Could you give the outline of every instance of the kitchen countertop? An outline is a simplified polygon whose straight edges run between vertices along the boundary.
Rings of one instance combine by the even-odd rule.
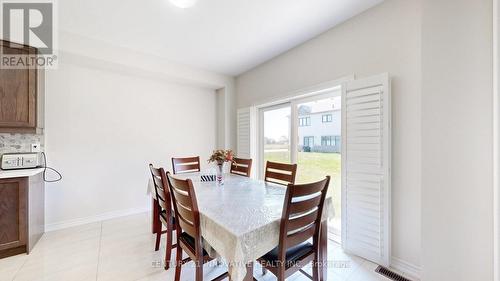
[[[42,168],[36,168],[32,169],[28,169],[12,170],[0,170],[0,179],[12,178],[23,177],[28,177],[36,175],[43,172],[45,170]]]

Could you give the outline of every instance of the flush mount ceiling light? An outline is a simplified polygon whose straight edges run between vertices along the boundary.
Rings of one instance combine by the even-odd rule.
[[[195,5],[197,1],[198,0],[169,0],[171,4],[177,7],[185,9],[185,8],[189,8]]]

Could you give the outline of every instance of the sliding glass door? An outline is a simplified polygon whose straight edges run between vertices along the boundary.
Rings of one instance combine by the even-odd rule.
[[[317,181],[322,179],[327,175],[331,175],[331,182],[329,187],[328,196],[332,197],[334,204],[336,214],[334,219],[330,221],[330,230],[338,238],[340,238],[341,219],[341,98],[339,94],[333,92],[328,94],[299,100],[293,102],[293,106],[296,111],[297,126],[295,132],[297,139],[297,144],[295,147],[296,156],[298,167],[296,183],[307,183]]]
[[[286,103],[275,106],[264,108],[261,115],[262,133],[261,142],[263,163],[269,161],[287,163],[292,163],[291,154],[291,126],[290,122],[291,114],[291,107],[290,103]],[[264,168],[265,164],[260,166]]]
[[[321,180],[328,174],[332,177],[329,189],[329,194],[333,199],[336,213],[335,217],[330,223],[331,231],[340,237],[341,219],[341,106],[340,88],[336,87],[305,98],[292,99],[288,102],[268,107],[261,108],[260,119],[260,171],[262,176],[266,161],[298,164],[296,183],[306,183]]]

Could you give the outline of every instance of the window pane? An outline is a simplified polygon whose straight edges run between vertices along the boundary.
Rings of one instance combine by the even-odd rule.
[[[286,163],[290,163],[290,123],[291,107],[284,107],[281,108],[264,111],[263,115],[264,133],[264,162],[269,161]]]
[[[338,234],[340,228],[341,208],[340,209],[341,195],[341,145],[340,141],[336,144],[335,140],[340,139],[341,131],[341,100],[339,96],[310,102],[302,103],[297,105],[299,122],[298,135],[298,155],[297,162],[298,166],[297,177],[297,183],[308,183],[323,179],[327,175],[331,175],[331,182],[328,193],[333,198],[336,216],[330,224]]]

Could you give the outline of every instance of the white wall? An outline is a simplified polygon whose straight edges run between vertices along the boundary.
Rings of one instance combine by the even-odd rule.
[[[216,96],[214,90],[175,84],[156,77],[142,77],[133,75],[133,69],[123,68],[111,69],[107,63],[85,59],[78,63],[69,56],[61,56],[58,70],[47,72],[46,117],[46,149],[50,165],[60,170],[64,178],[60,183],[46,184],[46,221],[50,229],[73,222],[81,222],[88,218],[103,217],[148,209],[150,204],[145,188],[149,177],[147,165],[153,163],[170,169],[170,157],[199,155],[205,160],[216,144]]]
[[[493,276],[492,151],[492,0],[461,1],[451,0],[423,0],[422,13],[422,155],[422,223],[423,263],[422,280],[450,280],[465,281],[476,280],[492,280]]]
[[[220,117],[220,123],[218,127],[218,147],[235,148],[236,144],[236,118],[235,95],[235,81],[234,77],[220,74],[205,70],[199,69],[166,60],[167,59],[124,48],[71,33],[67,31],[59,31],[59,61],[75,63],[93,66],[96,64],[103,64],[114,71],[124,72],[134,76],[154,78],[167,82],[212,89],[217,90],[219,98],[218,104]]]
[[[393,257],[416,267],[420,266],[421,241],[420,208],[421,182],[421,135],[420,82],[421,71],[420,64],[420,1],[387,0],[383,3],[330,30],[314,39],[242,75],[237,78],[237,105],[243,107],[287,96],[292,91],[352,74],[361,77],[387,72],[392,75],[393,110],[393,131],[392,188],[393,224],[392,241]]]

